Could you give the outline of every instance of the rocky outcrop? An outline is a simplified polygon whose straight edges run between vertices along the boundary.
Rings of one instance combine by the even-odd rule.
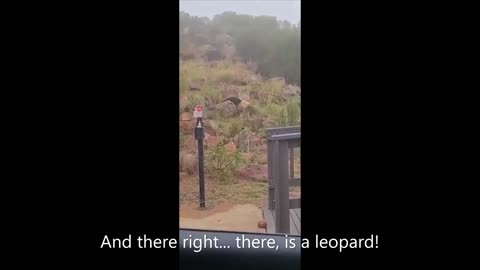
[[[188,153],[185,153],[181,158],[181,170],[191,175],[196,173],[198,169],[198,161],[196,156],[192,154]]]
[[[235,105],[232,101],[228,100],[225,101],[216,105],[215,108],[223,115],[221,116],[228,117],[233,116],[237,111],[237,109]]]
[[[224,145],[226,152],[231,154],[232,153],[236,152],[237,148],[234,142],[230,141],[232,142],[230,142],[225,145]]]
[[[238,175],[243,178],[249,180],[259,181],[266,182],[268,181],[268,169],[267,165],[246,164],[248,165],[244,166],[239,170]]]
[[[205,83],[205,79],[196,79],[198,80],[194,80],[190,81],[189,86],[191,91],[199,91],[203,89]]]

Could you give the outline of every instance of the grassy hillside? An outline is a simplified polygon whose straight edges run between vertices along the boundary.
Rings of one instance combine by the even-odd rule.
[[[201,60],[190,60],[180,62],[180,151],[182,155],[188,153],[196,153],[196,148],[193,136],[193,122],[192,113],[196,104],[204,105],[204,115],[206,135],[205,145],[206,149],[206,170],[210,178],[220,182],[231,183],[242,178],[242,170],[248,171],[248,167],[266,164],[265,128],[300,124],[300,88],[285,84],[283,78],[263,79],[252,71],[246,64],[227,60],[223,61],[208,62]],[[247,178],[253,174],[255,179],[255,173],[247,172]],[[265,181],[260,174],[258,181]]]

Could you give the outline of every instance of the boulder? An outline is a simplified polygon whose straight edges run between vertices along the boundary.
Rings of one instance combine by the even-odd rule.
[[[266,229],[267,227],[267,222],[265,220],[262,220],[258,221],[257,225],[259,228]]]
[[[238,172],[239,176],[245,179],[250,180],[266,182],[268,181],[268,166],[266,165],[247,164],[247,165],[242,167]]]
[[[252,160],[253,156],[253,153],[241,153],[241,157],[243,160],[248,162],[248,161]]]
[[[246,101],[250,103],[251,101],[251,99],[249,95],[244,93],[239,93],[238,98],[243,101]]]
[[[232,141],[230,142],[225,145],[224,146],[227,153],[234,153],[237,149],[237,148],[234,142]]]
[[[198,169],[198,161],[196,156],[192,154],[188,153],[186,154],[184,154],[181,159],[181,170],[191,175],[196,173]]]
[[[241,100],[239,104],[237,106],[237,111],[242,112],[246,112],[252,109],[252,108],[251,104],[247,101],[243,100]]]
[[[196,80],[191,80],[189,84],[190,90],[195,91],[200,91],[204,86],[205,80],[203,79],[198,79]]]
[[[228,100],[218,104],[215,106],[218,111],[225,117],[233,116],[237,111],[235,104],[231,101]]]
[[[209,133],[210,134],[215,135],[217,134],[218,126],[214,120],[208,119],[207,120],[203,120],[204,125],[205,129],[205,131]]]
[[[184,112],[180,114],[180,121],[189,121],[193,120],[193,117],[192,113],[186,112]]]
[[[224,138],[223,136],[214,136],[207,133],[205,133],[205,144],[206,148],[215,146],[216,145],[222,142]]]
[[[184,133],[185,134],[193,134],[193,129],[195,124],[192,113],[185,112],[180,114],[180,120],[179,124],[180,128]]]
[[[197,141],[194,137],[193,135],[190,135],[185,141],[182,147],[183,151],[184,151],[187,153],[196,153],[198,150],[198,145]]]

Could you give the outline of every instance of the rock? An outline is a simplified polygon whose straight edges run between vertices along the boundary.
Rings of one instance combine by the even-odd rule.
[[[190,90],[194,91],[198,91],[202,89],[204,85],[205,81],[205,79],[197,79],[199,80],[194,80],[190,82],[189,87],[190,85]]]
[[[241,92],[238,96],[240,100],[245,101],[250,103],[251,100],[249,95],[242,93]]]
[[[265,229],[267,226],[267,224],[265,220],[259,220],[257,224],[259,228],[261,228]]]
[[[208,132],[210,134],[215,135],[217,134],[218,126],[215,121],[211,120],[212,119],[208,119],[203,121],[204,122],[205,132]]]
[[[224,144],[225,150],[229,153],[234,153],[237,149],[235,143],[232,141],[230,142],[225,145]]]
[[[191,113],[187,112],[182,112],[184,113],[181,113],[180,117],[180,121],[189,121],[193,120],[193,115]]]
[[[250,180],[266,182],[268,181],[268,169],[267,165],[247,164],[247,165],[240,169],[238,173],[240,177]]]
[[[185,152],[190,153],[196,153],[198,148],[197,143],[197,139],[196,141],[193,135],[190,135],[185,141],[182,148]]]
[[[241,153],[241,157],[243,160],[248,162],[249,161],[253,158],[253,153]]]
[[[216,105],[216,109],[220,111],[221,114],[225,117],[233,116],[237,111],[237,109],[234,103],[228,100],[226,101],[225,101]]]
[[[180,128],[184,133],[185,134],[193,134],[193,131],[195,123],[193,120],[193,116],[191,113],[185,112],[180,114],[180,120],[179,124]]]
[[[241,112],[245,112],[251,109],[252,108],[250,103],[244,100],[241,100],[239,104],[237,106],[237,111]]]
[[[191,175],[196,173],[198,168],[198,162],[196,156],[192,154],[186,153],[188,154],[184,154],[181,160],[181,170]]]
[[[261,138],[256,135],[252,135],[249,139],[250,146],[251,145],[258,145],[262,144],[262,142]]]
[[[224,139],[223,136],[214,136],[207,133],[205,133],[205,145],[208,149],[208,147],[212,147],[220,143]]]
[[[298,86],[291,85],[287,85],[283,87],[283,94],[286,96],[295,96],[300,95],[301,90],[300,89]]]

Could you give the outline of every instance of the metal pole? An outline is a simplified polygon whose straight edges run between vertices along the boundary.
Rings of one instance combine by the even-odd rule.
[[[204,172],[204,158],[203,137],[204,139],[203,125],[202,118],[197,118],[196,132],[195,132],[198,142],[198,147],[199,169],[199,194],[200,208],[205,208],[205,193]]]

